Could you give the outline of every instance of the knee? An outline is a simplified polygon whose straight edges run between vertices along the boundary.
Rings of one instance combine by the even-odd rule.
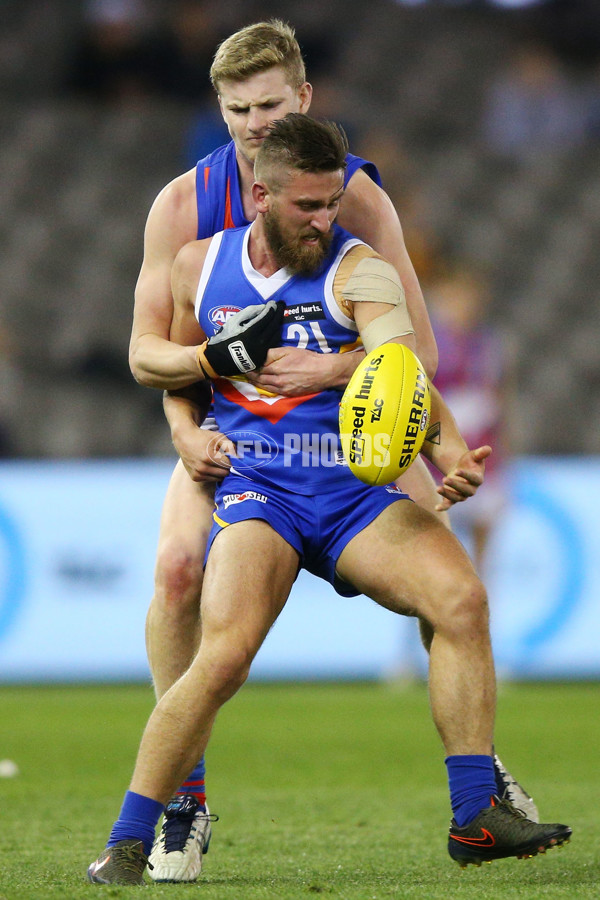
[[[240,647],[233,651],[213,657],[208,667],[210,674],[206,688],[218,705],[222,705],[233,696],[243,685],[248,677],[253,656],[252,654],[243,652]]]
[[[482,582],[475,574],[462,572],[459,577],[450,580],[440,594],[440,601],[437,627],[433,626],[435,631],[443,631],[465,638],[475,637],[489,631],[489,612],[486,591]]]
[[[203,576],[203,548],[193,548],[177,543],[169,541],[163,543],[159,548],[156,565],[155,576],[155,601],[164,607],[184,610],[190,606],[197,606],[201,592]]]

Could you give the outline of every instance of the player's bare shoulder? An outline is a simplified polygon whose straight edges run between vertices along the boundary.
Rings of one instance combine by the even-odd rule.
[[[195,305],[198,288],[206,254],[212,239],[204,239],[199,241],[195,240],[187,243],[177,252],[171,271],[171,290],[173,298],[173,314],[170,329],[170,340],[186,345],[195,345],[205,338],[195,314]]]
[[[151,208],[146,225],[146,246],[161,245],[170,247],[173,258],[183,245],[195,239],[197,231],[196,173],[195,168],[180,175],[167,184],[158,194]]]
[[[173,264],[171,279],[173,296],[176,302],[194,302],[195,297],[206,257],[212,238],[194,240],[187,243],[178,251]]]

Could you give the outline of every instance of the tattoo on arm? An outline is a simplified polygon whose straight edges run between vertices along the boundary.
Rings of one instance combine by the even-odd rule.
[[[430,425],[425,436],[425,440],[431,443],[440,445],[441,439],[441,422],[437,422]]]

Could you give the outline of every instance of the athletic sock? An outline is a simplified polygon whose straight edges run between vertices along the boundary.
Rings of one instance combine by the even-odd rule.
[[[192,772],[186,780],[177,790],[177,794],[192,794],[197,798],[201,806],[205,809],[206,803],[205,780],[205,761],[203,756]]]
[[[490,799],[497,791],[492,757],[485,755],[454,755],[446,758],[445,762],[447,766],[452,810],[458,827],[463,827],[469,823],[484,809],[490,806]]]
[[[150,798],[127,790],[119,816],[113,826],[106,846],[109,847],[124,839],[138,839],[142,841],[146,855],[150,854],[155,837],[155,829],[158,821],[164,810],[164,805]]]

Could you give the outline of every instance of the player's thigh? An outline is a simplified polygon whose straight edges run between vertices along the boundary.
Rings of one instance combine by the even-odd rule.
[[[471,562],[459,541],[435,516],[408,500],[400,500],[387,507],[376,519],[349,542],[338,559],[336,570],[340,577],[380,604],[397,612],[421,616],[432,622],[439,620],[442,604],[446,603],[456,588],[478,580]]]
[[[231,524],[221,530],[213,541],[207,561],[202,599],[203,642],[213,642],[244,648],[251,656],[256,652],[285,604],[298,571],[299,555],[270,525],[260,519],[250,519]]]
[[[204,557],[207,539],[212,523],[212,513],[214,509],[214,484],[207,482],[193,482],[180,460],[174,470],[167,489],[161,516],[159,540],[159,550],[162,545],[173,545],[188,548],[190,553]]]
[[[446,527],[451,528],[450,518],[447,512],[440,512],[435,509],[436,504],[440,502],[441,498],[436,489],[436,484],[432,475],[422,457],[418,456],[408,470],[397,479],[397,483],[401,490],[409,495],[413,501],[436,516]]]

